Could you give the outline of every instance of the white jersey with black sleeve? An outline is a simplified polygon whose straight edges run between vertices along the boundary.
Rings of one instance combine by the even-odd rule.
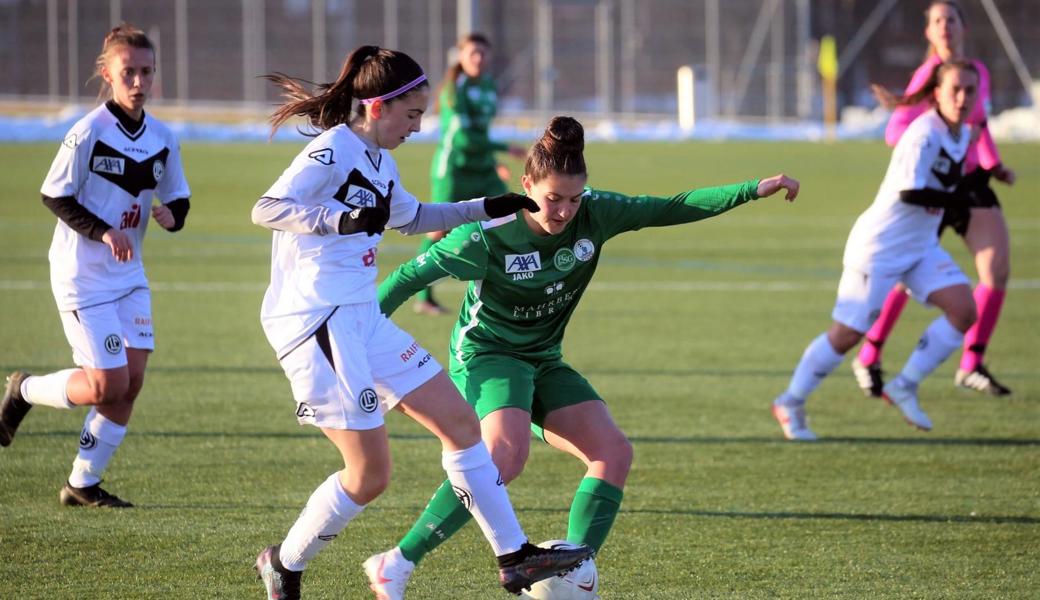
[[[190,197],[190,191],[183,170],[177,141],[168,128],[145,112],[142,121],[135,122],[110,102],[94,109],[75,124],[66,136],[41,187],[41,193],[46,197],[77,202],[111,227],[123,231],[131,241],[134,256],[127,262],[117,262],[107,245],[76,232],[59,218],[49,251],[52,288],[59,310],[69,311],[114,301],[148,284],[142,261],[142,243],[149,219],[153,193],[163,203]]]
[[[255,207],[253,213],[253,222],[273,229],[271,280],[262,304],[261,319],[267,338],[280,358],[312,334],[336,306],[374,301],[376,297],[376,253],[381,234],[370,236],[364,232],[345,235],[338,234],[338,224],[343,213],[362,207],[383,206],[389,208],[388,228],[402,227],[412,223],[420,209],[418,200],[403,187],[396,164],[389,153],[361,139],[344,124],[322,132],[302,150]]]
[[[962,125],[958,136],[952,136],[949,128],[935,110],[930,110],[919,117],[910,125],[895,147],[884,179],[873,203],[856,221],[848,238],[843,259],[845,266],[866,272],[878,269],[894,273],[906,271],[923,258],[928,250],[938,244],[938,231],[944,209],[908,203],[902,199],[906,193],[915,191],[954,192],[962,176],[962,167],[970,142],[970,127]]]

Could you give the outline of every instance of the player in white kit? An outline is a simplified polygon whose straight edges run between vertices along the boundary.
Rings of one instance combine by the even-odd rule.
[[[283,75],[267,76],[284,90],[288,101],[271,116],[275,130],[291,116],[303,116],[318,133],[253,208],[253,222],[273,230],[271,281],[261,308],[262,326],[291,384],[298,422],[318,426],[341,453],[345,468],[329,476],[316,490],[282,542],[262,550],[255,563],[270,600],[299,599],[301,576],[308,562],[389,485],[390,455],[383,413],[394,407],[423,425],[442,441],[442,465],[460,499],[470,509],[499,559],[501,585],[514,594],[538,580],[573,568],[590,554],[588,547],[566,551],[542,549],[529,544],[515,516],[499,473],[480,437],[479,420],[431,355],[381,313],[376,297],[377,246],[386,227],[408,234],[447,230],[462,224],[511,214],[523,208],[538,211],[535,202],[515,194],[455,203],[421,204],[402,186],[396,164],[389,152],[418,130],[428,102],[429,86],[419,65],[404,53],[363,45],[348,56],[337,80],[309,93],[298,81]]]
[[[773,412],[788,440],[815,440],[816,436],[806,423],[805,399],[842,360],[845,353],[856,345],[877,318],[890,288],[901,281],[918,301],[940,308],[945,313],[930,324],[900,374],[883,387],[883,398],[900,410],[906,422],[926,432],[932,428],[931,420],[918,404],[917,387],[921,380],[937,368],[961,343],[965,332],[975,321],[975,308],[968,279],[939,243],[937,232],[945,209],[968,201],[956,192],[972,132],[964,122],[973,107],[979,78],[976,68],[968,61],[951,61],[937,66],[929,83],[907,103],[930,97],[935,106],[912,123],[894,149],[886,176],[872,205],[857,220],[848,238],[843,259],[844,267],[830,329],[813,340],[803,354],[788,387],[773,403]]]
[[[97,75],[112,98],[79,120],[67,135],[41,188],[44,204],[59,217],[49,252],[52,289],[76,367],[36,377],[17,370],[9,376],[0,410],[0,446],[8,446],[25,414],[36,404],[65,409],[86,405],[93,407],[86,416],[72,470],[59,496],[61,504],[112,507],[133,506],[99,487],[102,475],[124,437],[136,398],[142,388],[148,355],[155,349],[149,287],[142,261],[142,243],[150,216],[169,232],[182,229],[189,207],[190,191],[183,173],[178,145],[170,130],[143,110],[155,75],[155,54],[153,45],[141,30],[124,23],[107,34],[97,62]],[[152,205],[153,194],[161,203]]]

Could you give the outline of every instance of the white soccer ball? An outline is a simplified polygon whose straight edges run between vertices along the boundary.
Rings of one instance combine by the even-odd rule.
[[[597,569],[592,559],[586,559],[578,567],[562,576],[556,576],[534,583],[530,590],[523,593],[524,598],[532,600],[597,600],[598,596],[599,579]],[[542,548],[577,548],[578,546],[563,540],[551,540],[538,544]]]

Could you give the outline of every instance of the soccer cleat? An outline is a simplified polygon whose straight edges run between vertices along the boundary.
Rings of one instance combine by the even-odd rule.
[[[438,316],[446,314],[447,310],[435,301],[431,300],[427,301],[418,301],[412,306],[415,313],[428,316]]]
[[[7,377],[5,390],[3,398],[0,402],[0,446],[5,447],[9,446],[23,418],[32,407],[21,395],[21,384],[30,374],[20,371],[15,371]]]
[[[817,438],[816,434],[807,427],[807,419],[804,406],[791,406],[773,403],[772,410],[774,416],[779,423],[783,431],[784,437],[789,440],[800,441],[815,441]]]
[[[960,387],[990,394],[996,396],[1006,396],[1012,393],[1010,389],[1000,383],[995,379],[984,365],[980,363],[972,371],[957,370],[955,376],[955,384]]]
[[[375,594],[377,600],[403,600],[408,581],[415,568],[415,564],[405,558],[397,547],[389,551],[369,557],[363,564],[364,570],[370,582],[370,588]]]
[[[573,570],[584,560],[593,556],[594,552],[588,545],[581,545],[576,548],[566,548],[549,549],[525,543],[520,550],[504,557],[500,557],[499,582],[508,592],[519,595],[526,589],[530,589],[532,583]]]
[[[883,391],[883,397],[885,401],[899,409],[907,423],[916,428],[925,431],[930,431],[932,427],[932,422],[926,413],[920,408],[917,397],[917,385],[907,383],[902,377],[898,377],[884,386]]]
[[[100,483],[81,488],[73,487],[67,482],[59,493],[60,504],[67,506],[79,506],[121,508],[129,508],[135,505],[109,493],[100,487]]]
[[[301,596],[301,585],[302,571],[292,571],[285,568],[281,563],[279,556],[280,544],[266,547],[258,556],[254,568],[258,577],[264,583],[268,600],[299,600]]]
[[[851,363],[851,368],[860,389],[869,397],[881,398],[884,384],[880,360],[868,365],[861,364],[857,356]]]

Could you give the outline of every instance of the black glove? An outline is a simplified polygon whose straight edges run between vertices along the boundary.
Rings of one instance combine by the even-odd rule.
[[[522,209],[526,209],[531,212],[539,212],[539,207],[533,200],[526,196],[514,193],[508,193],[498,196],[486,197],[484,200],[484,210],[490,218],[494,218],[503,217],[517,212]]]
[[[358,208],[342,213],[338,226],[339,234],[346,235],[360,233],[366,233],[370,236],[383,233],[389,218],[389,212],[386,208],[379,206]]]

